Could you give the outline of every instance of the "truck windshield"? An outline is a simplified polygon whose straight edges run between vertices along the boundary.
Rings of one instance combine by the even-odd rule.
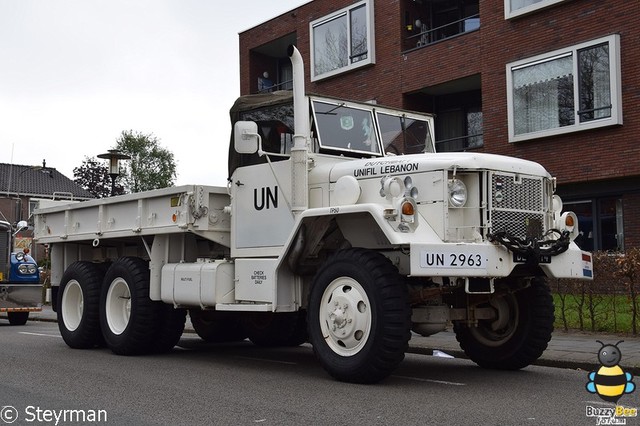
[[[315,118],[315,125],[320,148],[369,155],[380,155],[381,151],[372,111],[345,105],[345,103],[330,103],[314,100],[312,104]]]
[[[337,151],[342,154],[360,157],[366,156],[399,155],[435,152],[431,134],[430,117],[422,114],[402,111],[371,104],[356,104],[352,102],[312,99],[315,135],[321,151]]]
[[[407,114],[397,113],[389,113],[376,111],[376,116],[379,126],[385,153],[394,155],[411,154],[430,152],[435,152],[434,149],[430,132],[428,122],[417,117],[412,117]]]

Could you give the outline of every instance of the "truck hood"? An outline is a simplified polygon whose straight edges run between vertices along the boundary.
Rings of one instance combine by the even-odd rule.
[[[460,170],[491,170],[539,176],[552,177],[540,164],[527,160],[493,154],[475,153],[426,153],[413,155],[391,156],[382,158],[364,159],[337,163],[332,168],[330,174],[330,181],[335,182],[338,178],[348,175],[358,178],[365,178],[382,177],[388,175],[405,175],[411,173],[415,173],[439,170],[446,170],[456,168]]]

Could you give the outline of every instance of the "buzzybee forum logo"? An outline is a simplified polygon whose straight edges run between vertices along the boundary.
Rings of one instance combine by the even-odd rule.
[[[637,417],[637,408],[631,408],[618,405],[618,401],[623,395],[633,393],[636,387],[633,381],[633,376],[630,372],[625,372],[619,364],[622,358],[622,354],[619,346],[623,341],[613,344],[606,344],[597,340],[601,347],[598,352],[598,360],[601,366],[597,371],[593,371],[588,374],[588,381],[586,384],[586,389],[589,393],[596,394],[604,401],[609,403],[613,403],[615,407],[600,407],[586,406],[586,413],[587,417],[597,417],[597,425],[604,424],[626,424],[626,417]]]

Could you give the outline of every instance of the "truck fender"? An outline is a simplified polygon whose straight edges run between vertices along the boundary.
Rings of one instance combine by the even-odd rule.
[[[328,207],[308,209],[296,217],[293,230],[285,245],[284,254],[280,259],[277,270],[285,266],[292,270],[304,251],[310,252],[324,237],[323,229],[332,221],[336,220],[347,240],[354,246],[372,249],[388,249],[401,246],[407,246],[412,243],[441,241],[435,232],[423,217],[419,218],[420,223],[414,232],[404,233],[396,231],[384,215],[385,207],[375,203],[364,203],[355,205]],[[366,228],[366,232],[360,231]]]

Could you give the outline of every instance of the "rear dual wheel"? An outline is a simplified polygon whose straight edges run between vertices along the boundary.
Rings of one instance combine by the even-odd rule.
[[[160,302],[154,302],[149,297],[149,271],[147,262],[139,258],[131,257],[123,257],[114,262],[105,273],[105,265],[83,261],[75,262],[68,267],[63,276],[58,294],[58,323],[61,334],[68,346],[79,349],[91,348],[105,343],[115,354],[130,355],[154,352],[165,352],[171,350],[179,340],[184,329],[186,312]]]
[[[73,263],[68,267],[63,275],[58,293],[58,299],[57,304],[58,308],[57,317],[59,329],[65,343],[69,346],[76,349],[85,349],[94,347],[102,342],[99,317],[100,294],[103,274],[99,265],[85,261],[78,261]]]
[[[211,310],[189,309],[190,320],[197,335],[205,341],[213,343],[240,341],[245,339],[247,335],[240,318],[237,313],[221,312]]]
[[[149,272],[148,263],[140,258],[132,257],[124,257],[117,260],[108,270],[105,276],[101,297],[100,312],[100,321],[103,335],[108,347],[116,354],[125,355],[135,355],[153,352],[165,352],[171,350],[179,340],[185,326],[186,310],[177,310],[172,307],[161,302],[154,302],[149,297]]]

